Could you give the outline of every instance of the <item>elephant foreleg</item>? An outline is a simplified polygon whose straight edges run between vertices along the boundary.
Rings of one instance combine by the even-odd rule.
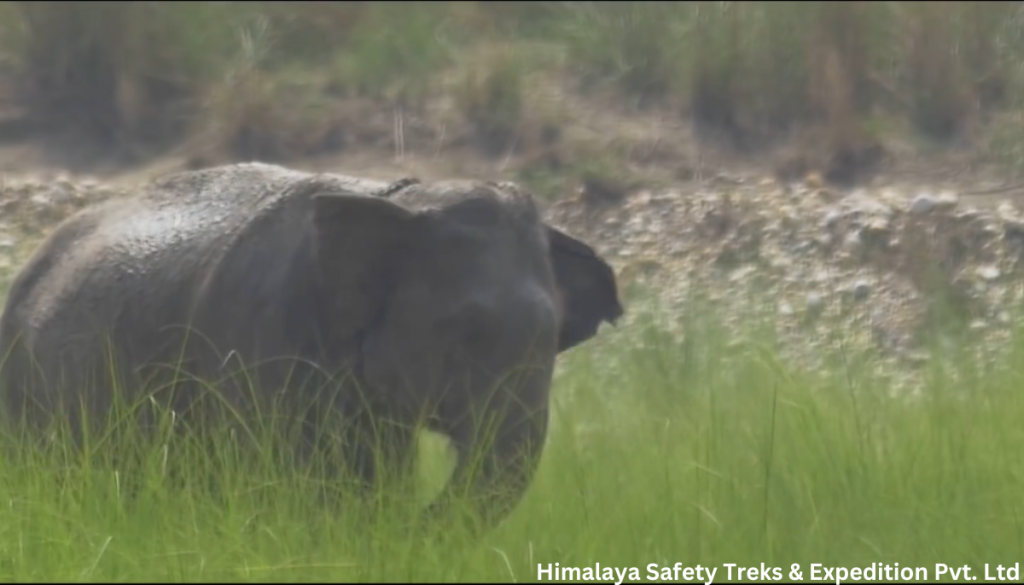
[[[346,438],[347,447],[345,455],[348,469],[364,490],[375,491],[391,485],[395,482],[403,482],[409,480],[415,467],[415,457],[417,452],[416,431],[414,427],[382,418],[372,419],[368,416],[361,416],[349,431]]]
[[[441,495],[429,508],[427,515],[434,518],[450,512],[455,501],[465,502],[484,526],[496,526],[510,514],[528,489],[540,460],[546,438],[548,422],[548,408],[544,407],[528,412],[520,408],[491,424],[469,421],[453,426],[448,433],[456,449],[458,459],[451,478]]]

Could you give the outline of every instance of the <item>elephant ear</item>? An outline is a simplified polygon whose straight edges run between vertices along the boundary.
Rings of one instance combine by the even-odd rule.
[[[318,194],[313,197],[313,222],[316,233],[318,263],[323,280],[336,301],[333,308],[339,326],[344,323],[345,331],[337,331],[343,335],[353,334],[367,327],[380,312],[396,282],[403,254],[408,250],[413,238],[416,214],[386,199],[346,194]]]
[[[550,253],[556,284],[562,297],[563,317],[559,338],[559,352],[569,349],[593,337],[602,321],[614,324],[624,311],[618,297],[616,278],[611,266],[596,254],[590,246],[558,230],[547,226]]]

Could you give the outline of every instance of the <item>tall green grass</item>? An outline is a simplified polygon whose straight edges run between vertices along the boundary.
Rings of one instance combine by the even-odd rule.
[[[1019,336],[1003,361],[983,366],[954,349],[928,367],[926,389],[918,396],[897,396],[870,367],[838,367],[825,373],[810,373],[781,360],[759,326],[742,338],[726,334],[711,311],[693,305],[686,313],[687,340],[679,342],[658,326],[660,319],[644,318],[637,325],[610,330],[564,357],[555,384],[556,407],[543,464],[526,498],[504,525],[480,539],[458,526],[437,530],[417,525],[415,505],[388,506],[372,520],[356,505],[323,503],[313,479],[284,466],[242,466],[228,441],[211,451],[185,446],[168,453],[159,442],[138,441],[131,476],[99,454],[88,460],[67,456],[61,449],[14,451],[0,461],[0,580],[121,581],[535,581],[539,565],[637,567],[642,580],[648,564],[718,567],[717,582],[725,581],[725,562],[745,567],[802,565],[806,579],[809,563],[848,567],[880,563],[927,567],[934,579],[934,564],[970,565],[979,576],[985,563],[1011,565],[1022,553],[1021,525],[1024,417],[1024,344]],[[422,446],[421,480],[426,488],[437,488],[448,466],[442,442],[433,437]]]

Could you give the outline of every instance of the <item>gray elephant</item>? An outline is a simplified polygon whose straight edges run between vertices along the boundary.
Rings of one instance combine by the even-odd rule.
[[[389,449],[385,461],[406,464],[414,450],[414,426],[420,422],[451,439],[459,458],[444,497],[465,486],[491,521],[504,517],[525,491],[546,436],[552,370],[557,354],[593,337],[602,322],[613,323],[623,314],[612,269],[589,246],[542,222],[532,197],[513,184],[469,181],[381,183],[333,174],[310,174],[258,162],[176,173],[150,183],[139,196],[88,207],[58,226],[14,280],[0,322],[0,388],[7,421],[38,426],[59,419],[83,431],[82,411],[99,421],[110,410],[117,390],[150,389],[187,421],[207,386],[186,380],[217,380],[218,399],[237,413],[254,416],[270,403],[296,420],[301,443],[314,449],[328,413],[342,413],[352,472],[370,482],[379,470],[369,447]],[[491,444],[471,479],[469,454],[483,439],[488,420]],[[226,373],[244,362],[246,386]]]

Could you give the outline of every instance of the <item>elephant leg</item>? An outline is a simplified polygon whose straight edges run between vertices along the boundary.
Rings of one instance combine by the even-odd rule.
[[[427,513],[429,518],[436,519],[450,512],[454,499],[469,503],[470,508],[486,528],[496,526],[510,514],[528,489],[540,460],[547,432],[549,413],[547,405],[533,409],[528,409],[518,406],[513,407],[491,424],[481,424],[472,420],[466,420],[450,427],[447,432],[455,447],[458,459],[451,478],[438,499],[429,506]]]
[[[411,425],[403,424],[382,416],[374,417],[365,413],[359,419],[349,435],[348,465],[355,478],[361,483],[363,488],[371,491],[392,485],[393,481],[401,482],[409,480],[415,468],[416,445],[416,429]]]
[[[313,467],[315,476],[327,479],[331,485],[347,485],[345,497],[351,496],[372,501],[382,486],[391,487],[393,480],[404,480],[412,476],[416,452],[416,433],[413,427],[399,424],[386,417],[371,415],[366,409],[344,414],[314,407],[305,418],[301,432],[300,459]],[[339,484],[334,480],[344,480]]]

